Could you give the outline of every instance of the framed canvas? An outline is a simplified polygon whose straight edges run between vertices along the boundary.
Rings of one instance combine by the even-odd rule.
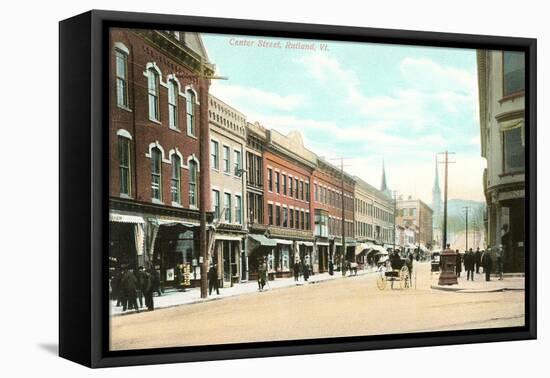
[[[536,39],[104,11],[94,10],[60,22],[60,214],[59,355],[90,367],[100,367],[519,340],[536,338]]]

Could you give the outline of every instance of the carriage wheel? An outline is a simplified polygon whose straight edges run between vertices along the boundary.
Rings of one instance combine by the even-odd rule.
[[[405,289],[410,287],[410,277],[409,270],[407,266],[403,266],[399,272],[400,283],[400,287],[401,289]]]
[[[384,273],[385,272],[381,272],[378,277],[377,280],[377,286],[379,290],[384,290],[386,287],[387,283],[387,279]]]

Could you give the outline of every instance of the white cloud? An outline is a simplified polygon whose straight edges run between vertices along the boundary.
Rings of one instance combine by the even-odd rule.
[[[305,99],[302,95],[296,94],[291,94],[283,96],[276,93],[266,91],[252,87],[247,87],[236,85],[231,85],[214,82],[211,87],[210,92],[222,100],[242,111],[246,111],[246,108],[251,108],[258,107],[266,109],[272,109],[288,111],[294,110],[305,104]],[[242,110],[238,108],[243,108]]]

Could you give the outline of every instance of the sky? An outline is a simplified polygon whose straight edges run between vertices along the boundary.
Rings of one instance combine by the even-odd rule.
[[[246,115],[249,122],[259,121],[267,129],[275,129],[285,134],[296,129],[302,134],[306,147],[325,159],[345,158],[345,171],[360,177],[375,187],[380,187],[383,163],[389,188],[406,197],[411,196],[431,204],[436,158],[442,161],[443,157],[437,154],[446,150],[454,152],[449,159],[456,162],[449,165],[449,199],[467,199],[483,201],[482,174],[486,162],[480,155],[479,123],[475,50],[379,44],[268,38],[261,37],[202,34],[211,63],[215,63],[217,75],[226,76],[228,80],[213,80],[210,92]],[[440,186],[443,191],[443,165],[439,163]]]

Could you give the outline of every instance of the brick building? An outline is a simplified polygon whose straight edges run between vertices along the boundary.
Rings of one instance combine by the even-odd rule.
[[[192,279],[200,279],[199,258],[199,207],[211,208],[208,200],[201,204],[199,182],[200,173],[208,170],[208,159],[201,159],[199,142],[203,132],[207,132],[208,83],[199,74],[213,74],[213,68],[198,34],[149,30],[112,29],[110,37],[110,74],[109,167],[110,177],[109,184],[110,242],[109,255],[112,268],[123,265],[134,267],[151,263],[159,270],[163,286],[176,286],[181,279],[180,270],[184,265],[193,272]],[[208,184],[208,172],[204,178]]]
[[[252,273],[257,270],[258,259],[267,258],[268,273],[274,276],[290,276],[294,265],[301,261],[310,265],[314,259],[313,250],[312,217],[310,204],[311,194],[311,177],[316,161],[315,155],[304,147],[301,136],[298,132],[293,132],[285,136],[274,130],[268,130],[265,135],[265,141],[263,153],[263,227],[253,227],[251,238],[254,242],[251,246],[249,261]]]
[[[412,198],[410,196],[406,199],[399,197],[397,201],[396,214],[396,224],[415,231],[414,241],[416,245],[412,245],[410,242],[399,246],[406,250],[411,250],[419,247],[426,252],[433,242],[433,209],[421,200]]]
[[[327,270],[330,260],[339,267],[343,257],[350,261],[354,261],[354,252],[355,242],[353,230],[354,214],[354,189],[355,181],[353,177],[344,172],[343,178],[344,182],[344,215],[345,221],[346,253],[343,252],[342,235],[342,170],[324,160],[317,157],[317,167],[313,174],[313,203],[315,244],[318,258],[318,270],[322,272]]]

